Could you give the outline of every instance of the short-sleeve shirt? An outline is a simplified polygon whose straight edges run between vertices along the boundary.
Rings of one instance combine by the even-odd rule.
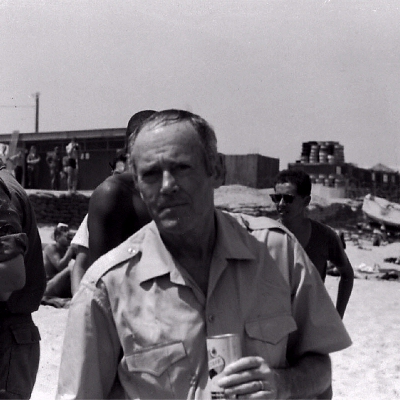
[[[347,257],[344,251],[342,243],[339,236],[337,235],[335,231],[328,226],[317,221],[310,219],[311,223],[311,235],[308,243],[305,247],[305,251],[317,269],[323,281],[325,281],[327,269],[327,262],[328,260],[335,265],[342,265],[347,262]]]
[[[206,337],[226,333],[236,333],[240,336],[243,356],[260,355],[272,367],[284,367],[308,352],[327,354],[349,346],[351,341],[315,269],[301,247],[291,234],[267,218],[264,222],[268,228],[257,226],[252,235],[232,217],[216,210],[217,237],[210,268],[207,297],[183,267],[176,262],[164,246],[155,223],[151,222],[119,246],[97,260],[86,273],[70,307],[60,370],[57,399],[106,398],[116,386],[123,387],[121,397],[140,399],[192,398],[208,398],[208,375]]]
[[[88,214],[86,214],[80,225],[73,238],[71,242],[71,245],[76,245],[81,246],[87,248],[89,248],[89,237],[88,228],[87,224]]]

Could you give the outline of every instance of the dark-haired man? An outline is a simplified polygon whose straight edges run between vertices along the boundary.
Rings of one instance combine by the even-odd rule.
[[[153,220],[120,245],[97,260],[87,272],[70,307],[59,377],[58,399],[104,398],[167,399],[177,398],[198,399],[209,398],[206,336],[237,332],[241,341],[243,357],[225,367],[224,376],[218,382],[227,397],[262,398],[317,398],[331,383],[331,371],[328,353],[350,346],[350,339],[317,273],[295,238],[277,223],[267,218],[257,221],[257,237],[252,235],[231,216],[214,208],[214,189],[220,185],[222,169],[214,131],[203,118],[183,110],[167,110],[155,113],[140,125],[130,138],[130,154],[136,184]]]
[[[352,291],[354,278],[354,271],[345,253],[341,240],[334,230],[326,225],[308,218],[306,214],[307,207],[311,200],[311,191],[312,185],[309,175],[303,171],[299,170],[283,170],[277,176],[274,183],[275,193],[271,197],[276,205],[281,221],[296,237],[317,269],[323,281],[325,281],[328,261],[334,264],[340,273],[340,278],[336,306],[339,315],[343,318],[346,307]]]
[[[113,174],[102,182],[93,192],[90,199],[88,217],[84,219],[83,224],[87,225],[87,228],[83,227],[79,230],[86,233],[86,244],[84,236],[80,238],[77,257],[73,269],[72,280],[73,294],[77,288],[82,277],[90,265],[102,255],[117,246],[151,220],[146,207],[134,185],[132,172],[115,170]],[[143,121],[156,111],[150,110],[143,110],[133,115],[129,120],[126,131],[125,155],[127,152],[128,138]],[[123,158],[125,165],[127,157]]]

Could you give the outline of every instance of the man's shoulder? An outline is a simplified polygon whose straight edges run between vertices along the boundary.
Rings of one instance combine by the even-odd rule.
[[[123,272],[128,263],[128,261],[138,256],[141,250],[141,246],[148,227],[145,226],[116,247],[106,253],[96,260],[89,268],[82,279],[82,283],[87,286],[88,285],[94,287],[96,286],[97,282],[109,272],[118,268]]]
[[[97,186],[93,192],[91,198],[91,203],[99,203],[104,207],[112,207],[116,205],[119,207],[120,204],[129,201],[130,205],[132,203],[131,199],[136,191],[133,181],[132,175],[123,173],[124,174],[119,174],[110,176]],[[95,204],[99,206],[100,204]]]
[[[132,174],[128,173],[123,173],[121,174],[115,174],[108,177],[101,183],[96,188],[93,193],[100,193],[103,195],[112,195],[116,193],[128,191],[134,192],[135,188]]]
[[[312,229],[316,234],[331,237],[336,237],[337,235],[333,228],[319,221],[314,220],[310,218]]]
[[[283,233],[292,236],[291,232],[280,222],[268,217],[262,216],[253,216],[246,214],[241,213],[237,213],[225,212],[225,213],[233,218],[242,226],[246,228],[250,233],[255,231],[270,230]]]
[[[43,254],[47,255],[56,253],[58,250],[55,243],[49,243],[45,245],[43,249]]]

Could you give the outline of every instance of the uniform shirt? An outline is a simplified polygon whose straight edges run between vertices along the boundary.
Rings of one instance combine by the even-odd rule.
[[[42,245],[37,226],[35,214],[31,203],[25,191],[13,176],[5,169],[0,169],[0,178],[5,184],[11,196],[11,202],[17,213],[13,215],[18,219],[19,228],[27,239],[27,244],[23,252],[24,258],[26,281],[25,286],[21,289],[13,292],[7,302],[8,309],[13,313],[28,314],[38,309],[46,286],[46,280],[43,262]]]
[[[206,345],[206,336],[235,332],[240,336],[243,356],[258,355],[263,357],[271,367],[284,367],[309,351],[325,354],[348,347],[351,341],[315,269],[294,237],[272,220],[264,219],[254,228],[252,236],[229,215],[216,210],[217,238],[211,263],[207,298],[183,267],[175,261],[165,247],[154,222],[150,223],[120,245],[96,261],[84,276],[78,293],[73,298],[69,314],[60,369],[57,399],[106,398],[119,383],[125,393],[117,396],[133,399],[207,398],[208,371]]]
[[[22,233],[22,229],[19,216],[11,200],[11,194],[3,180],[0,177],[0,262],[7,261],[16,257],[19,255],[24,255],[28,246],[28,242],[26,234]]]
[[[311,220],[311,235],[308,243],[305,247],[305,251],[319,272],[323,281],[325,281],[327,268],[327,260],[331,261],[335,265],[342,265],[348,263],[347,257],[344,251],[342,243],[339,237],[329,226],[313,220]]]

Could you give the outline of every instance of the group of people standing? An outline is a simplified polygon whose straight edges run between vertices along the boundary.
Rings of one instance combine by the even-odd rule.
[[[60,149],[57,145],[53,151],[48,153],[46,157],[46,162],[49,168],[51,183],[51,190],[60,190],[62,180],[65,180],[67,185],[67,190],[72,193],[75,193],[77,189],[79,166],[79,154],[80,148],[74,137],[66,147],[66,156],[61,156]]]
[[[66,147],[64,156],[62,154],[59,146],[56,146],[53,151],[48,152],[46,156],[46,163],[49,169],[51,188],[53,190],[60,190],[64,180],[66,188],[69,192],[76,192],[78,182],[79,154],[80,146],[73,137]],[[25,187],[29,189],[39,189],[39,180],[41,156],[38,154],[36,146],[32,144],[25,158],[22,149],[15,154],[6,159],[11,161],[13,166],[14,176],[21,185],[23,184],[23,176],[24,166],[26,169],[26,176]]]
[[[90,200],[88,213],[71,244],[75,249],[75,265],[68,273],[78,276],[80,283],[71,302],[64,341],[57,393],[57,399],[127,398],[144,399],[184,398],[199,399],[211,398],[206,345],[206,337],[234,333],[240,337],[242,357],[226,366],[218,384],[225,398],[332,398],[330,353],[350,346],[351,342],[342,320],[352,287],[352,269],[339,238],[331,228],[314,223],[306,217],[305,210],[310,200],[311,185],[305,176],[281,175],[277,177],[272,197],[280,216],[280,220],[223,212],[214,207],[214,190],[223,183],[224,169],[214,130],[202,117],[186,111],[173,109],[156,112],[151,110],[134,115],[128,123],[126,157],[113,174],[95,189]],[[323,284],[327,261],[336,262],[341,275],[336,310]],[[57,269],[46,268],[50,279],[67,265],[71,257],[66,237],[67,228],[61,224],[56,232],[65,252],[57,261]],[[0,285],[0,295],[4,296],[4,308],[8,309],[7,290]],[[0,384],[0,393],[11,388]]]

